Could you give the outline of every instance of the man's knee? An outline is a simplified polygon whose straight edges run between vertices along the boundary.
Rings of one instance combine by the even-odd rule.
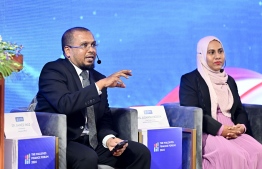
[[[85,154],[85,155],[81,160],[81,161],[85,161],[83,162],[88,165],[93,164],[97,167],[98,163],[98,156],[96,152],[94,150],[93,152],[89,152]]]
[[[146,145],[140,144],[141,148],[140,149],[142,154],[141,155],[145,157],[147,159],[151,159],[151,153],[149,149],[147,148],[149,147],[144,146]]]
[[[97,169],[98,161],[98,156],[96,152],[95,151],[91,151],[85,152],[81,151],[83,152],[79,152],[79,154],[74,154],[76,155],[69,157],[71,158],[67,158],[68,162],[67,160],[68,166],[69,166],[73,169],[84,169],[88,168],[93,169]]]
[[[151,154],[149,149],[144,145],[140,143],[136,142],[129,142],[129,146],[128,147],[132,153],[136,154],[136,157],[142,157],[148,159],[148,158],[151,159]]]

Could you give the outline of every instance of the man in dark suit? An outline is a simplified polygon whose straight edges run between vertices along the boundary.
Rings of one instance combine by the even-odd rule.
[[[96,169],[98,164],[103,164],[121,168],[138,169],[149,169],[151,161],[150,151],[142,144],[133,141],[129,141],[123,147],[112,154],[111,150],[120,142],[124,140],[117,138],[117,133],[112,128],[112,119],[107,97],[107,87],[116,87],[125,88],[125,83],[119,78],[123,77],[127,78],[132,75],[130,70],[122,70],[106,77],[94,69],[94,62],[97,56],[96,51],[96,42],[92,34],[88,29],[81,27],[75,27],[66,31],[62,37],[62,50],[66,59],[59,59],[55,61],[47,63],[42,69],[39,80],[39,90],[37,96],[37,105],[35,111],[50,112],[58,113],[67,115],[67,161],[68,167],[75,169]],[[87,74],[87,78],[81,73]],[[91,126],[94,121],[94,127]],[[93,141],[91,137],[95,139]]]

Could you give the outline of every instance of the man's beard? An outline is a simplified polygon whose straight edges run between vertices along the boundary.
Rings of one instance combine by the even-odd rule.
[[[94,63],[90,65],[81,65],[79,68],[82,70],[90,70],[95,68],[95,64]]]

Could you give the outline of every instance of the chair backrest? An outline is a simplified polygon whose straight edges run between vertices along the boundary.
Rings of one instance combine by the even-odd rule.
[[[32,100],[28,107],[27,106],[27,111],[34,111],[37,103],[37,100],[36,95]]]
[[[250,124],[252,135],[256,140],[262,144],[262,105],[248,104],[243,104],[243,105],[247,112],[248,117]]]

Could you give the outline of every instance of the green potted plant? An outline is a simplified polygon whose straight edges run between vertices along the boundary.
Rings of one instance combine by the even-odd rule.
[[[23,69],[23,55],[19,52],[21,51],[23,47],[22,45],[18,45],[14,43],[3,41],[1,35],[0,36],[0,80],[5,77],[10,76],[13,72],[17,72]]]

